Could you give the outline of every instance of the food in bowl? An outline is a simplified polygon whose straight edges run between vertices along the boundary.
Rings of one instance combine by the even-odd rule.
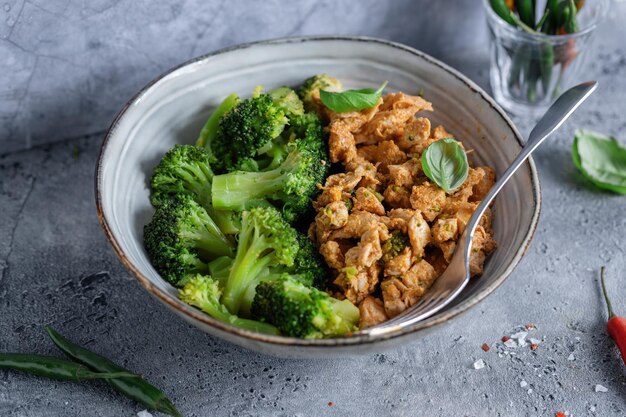
[[[199,134],[196,145],[177,145],[164,156],[151,178],[151,200],[156,212],[144,231],[144,243],[152,263],[163,278],[179,289],[179,298],[219,320],[249,330],[302,338],[338,337],[385,321],[413,305],[445,269],[461,232],[482,197],[493,183],[494,173],[490,167],[469,168],[463,147],[441,125],[431,130],[428,118],[415,116],[417,112],[433,110],[424,98],[395,92],[382,97],[383,88],[342,91],[341,82],[324,74],[307,79],[297,91],[284,86],[265,93],[259,86],[247,100],[231,94],[214,111]],[[480,274],[485,257],[495,248],[489,213],[476,233],[472,255],[472,275]]]

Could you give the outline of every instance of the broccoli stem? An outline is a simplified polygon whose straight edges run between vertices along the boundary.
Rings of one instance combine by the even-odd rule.
[[[196,145],[204,147],[209,150],[211,143],[216,136],[219,122],[219,119],[239,102],[239,97],[233,93],[225,98],[211,115],[203,127],[196,142]]]
[[[205,302],[196,306],[212,317],[220,321],[232,324],[237,327],[252,331],[260,332],[268,334],[278,335],[279,333],[277,328],[269,324],[253,320],[245,319],[232,314],[222,305],[209,302]]]
[[[224,287],[228,278],[233,261],[232,257],[225,256],[221,256],[208,263],[208,270],[212,278],[218,282],[222,288]]]
[[[232,314],[238,314],[243,301],[244,295],[248,288],[256,279],[264,268],[268,267],[273,258],[264,253],[267,249],[269,245],[263,237],[257,235],[254,231],[248,230],[244,230],[240,235],[240,239],[237,252],[223,293],[222,302]]]
[[[233,251],[232,242],[226,237],[215,223],[211,216],[202,216],[202,218],[195,212],[190,219],[193,223],[194,227],[189,228],[181,231],[181,237],[185,237],[196,241],[198,250],[208,255],[223,256],[233,256]]]
[[[284,189],[289,176],[299,168],[300,157],[298,152],[292,152],[281,165],[274,169],[268,171],[258,172],[253,172],[235,171],[213,177],[212,190],[212,202],[214,207],[218,209],[239,210],[244,210],[251,207],[254,201],[271,197]]]

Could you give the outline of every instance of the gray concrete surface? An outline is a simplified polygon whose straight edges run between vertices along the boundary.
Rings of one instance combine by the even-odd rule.
[[[626,315],[624,283],[626,231],[626,198],[595,191],[574,171],[569,150],[575,127],[600,130],[626,140],[626,55],[625,2],[614,3],[618,12],[601,28],[587,76],[601,80],[600,90],[535,157],[542,178],[544,203],[539,228],[528,254],[507,282],[479,306],[424,338],[393,351],[341,361],[284,360],[253,354],[211,337],[183,322],[146,294],[115,258],[99,227],[93,201],[93,169],[103,126],[132,91],[174,62],[235,42],[285,34],[334,32],[378,35],[417,45],[461,69],[482,85],[487,85],[486,53],[472,35],[482,33],[481,12],[471,12],[465,1],[465,16],[438,13],[422,26],[412,22],[437,10],[423,2],[410,9],[408,1],[386,6],[350,7],[345,1],[336,13],[328,2],[281,3],[280,16],[270,17],[280,6],[272,2],[248,8],[240,1],[218,4],[190,0],[172,8],[146,2],[60,1],[9,1],[0,10],[12,19],[0,24],[0,58],[14,66],[0,78],[0,148],[6,152],[37,144],[33,149],[0,155],[0,350],[59,354],[45,336],[43,326],[51,324],[74,340],[116,360],[162,387],[186,416],[367,416],[371,415],[444,416],[553,416],[559,410],[574,416],[626,416],[626,380],[618,352],[605,333],[605,314],[597,280],[599,267],[607,264],[615,307]],[[142,408],[99,383],[59,383],[0,370],[0,416],[132,416]],[[529,322],[538,327],[528,336],[543,340],[537,350],[505,348],[499,340]],[[250,28],[236,34],[226,19],[244,21]],[[487,364],[482,370],[472,368],[478,358]],[[517,120],[522,130],[528,132],[529,121]],[[597,384],[607,387],[609,392],[594,392]],[[293,15],[290,26],[278,18]],[[480,349],[483,342],[492,345],[489,353]],[[345,19],[333,14],[353,10]]]

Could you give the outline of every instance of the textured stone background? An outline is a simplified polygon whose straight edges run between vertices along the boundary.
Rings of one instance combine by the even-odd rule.
[[[51,324],[70,337],[144,375],[167,392],[186,416],[308,416],[312,415],[549,416],[560,410],[579,416],[626,416],[626,381],[618,353],[605,334],[605,313],[598,289],[598,268],[607,264],[615,307],[626,314],[624,283],[625,258],[626,198],[594,191],[579,177],[570,161],[571,137],[576,126],[597,129],[626,140],[626,101],[626,3],[614,2],[614,12],[599,32],[586,77],[599,79],[602,87],[565,127],[537,152],[536,160],[542,179],[544,204],[539,229],[528,255],[507,282],[482,304],[431,334],[397,350],[341,361],[280,360],[244,351],[192,328],[149,297],[120,265],[99,228],[93,202],[93,169],[102,133],[121,104],[137,89],[166,68],[199,54],[239,42],[295,34],[343,33],[381,36],[416,46],[454,65],[482,85],[487,86],[487,59],[482,12],[477,1],[379,1],[223,2],[190,0],[167,6],[166,2],[85,0],[0,0],[0,185],[0,350],[59,354],[44,335],[43,325]],[[61,383],[0,371],[0,416],[133,416],[141,408],[99,383]],[[526,347],[504,356],[500,338],[528,322],[539,326],[530,336],[545,339],[535,353]],[[476,371],[471,365],[482,357],[488,366]],[[530,122],[516,119],[522,131],[528,132]],[[597,383],[609,388],[605,394],[593,391]],[[485,341],[493,346],[489,353],[479,349]]]

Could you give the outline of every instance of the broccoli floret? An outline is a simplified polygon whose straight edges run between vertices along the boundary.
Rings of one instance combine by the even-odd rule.
[[[271,273],[270,277],[274,278],[274,274],[286,273],[295,278],[306,286],[313,287],[324,290],[327,285],[327,281],[330,274],[328,267],[323,258],[311,240],[304,234],[298,233],[297,237],[298,243],[298,250],[292,267],[279,267],[271,268]]]
[[[165,154],[155,169],[151,181],[151,203],[156,207],[180,193],[191,194],[199,204],[204,206],[211,205],[211,183],[213,175],[210,165],[210,155],[205,149],[190,145],[177,145]]]
[[[277,328],[269,324],[257,321],[240,318],[230,313],[225,306],[220,303],[221,291],[217,282],[210,277],[197,274],[190,278],[181,290],[179,290],[179,298],[184,302],[198,308],[207,314],[216,319],[247,330],[276,335],[279,333]]]
[[[191,195],[198,203],[204,207],[224,234],[237,234],[240,227],[240,213],[226,210],[214,210],[211,201],[211,182],[214,175],[210,165],[210,155],[204,148],[190,145],[177,145],[167,152],[155,169],[151,182],[151,203],[155,208],[181,193]]]
[[[214,157],[213,165],[216,170],[229,171],[245,165],[247,160],[255,156],[258,150],[282,133],[288,121],[283,108],[274,102],[271,96],[267,94],[260,95],[241,101],[229,111],[220,118],[215,138],[209,145],[211,153]]]
[[[194,273],[204,273],[208,271],[205,262],[219,256],[233,256],[233,244],[220,230],[204,208],[194,201],[190,195],[180,194],[158,207],[152,219],[144,228],[144,242],[149,256],[154,266],[165,279],[174,285],[179,285],[184,282],[186,275]]]
[[[387,261],[395,257],[401,253],[406,247],[410,246],[410,240],[407,234],[397,230],[392,232],[390,238],[386,240],[383,244],[383,260]]]
[[[338,300],[321,291],[314,288],[310,288],[293,278],[288,276],[272,281],[262,281],[256,288],[256,294],[252,306],[252,316],[274,325],[285,335],[295,337],[313,339],[318,338],[342,336],[357,329],[359,318],[359,309],[348,300]]]
[[[326,74],[319,74],[311,77],[306,80],[297,92],[302,101],[306,110],[311,111],[317,110],[312,99],[312,95],[315,91],[322,90],[333,92],[340,92],[342,89],[342,85],[339,80]]]
[[[209,151],[212,147],[212,141],[216,138],[220,118],[226,113],[239,103],[239,97],[233,93],[224,99],[211,115],[203,127],[196,142],[197,146],[205,147]]]
[[[259,201],[270,200],[281,208],[286,219],[290,222],[294,222],[311,213],[312,207],[311,202],[319,192],[316,184],[323,183],[328,172],[327,151],[319,118],[313,115],[306,115],[296,120],[291,128],[293,135],[281,151],[287,155],[279,164],[271,163],[267,170],[257,172],[235,171],[214,177],[212,189],[213,205],[219,209],[240,211],[257,205]],[[277,144],[276,149],[282,149]]]
[[[288,87],[284,86],[273,90],[268,93],[272,98],[276,104],[283,108],[285,113],[289,119],[296,116],[300,116],[304,115],[304,108],[302,102],[295,91]]]
[[[231,313],[238,314],[243,300],[244,295],[250,285],[256,282],[271,265],[292,267],[298,250],[297,241],[297,232],[286,222],[275,208],[265,207],[259,207],[243,213],[242,228],[239,235],[236,253],[226,284],[222,301]]]

